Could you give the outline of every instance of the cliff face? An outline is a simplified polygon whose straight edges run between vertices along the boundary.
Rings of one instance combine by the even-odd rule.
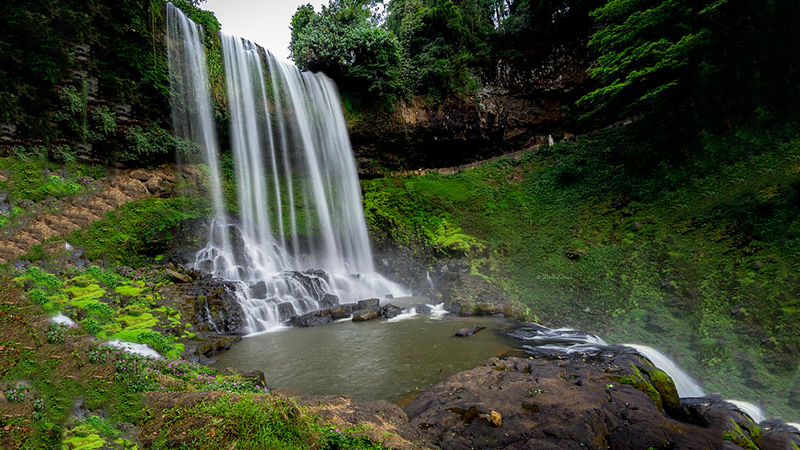
[[[403,102],[390,112],[378,106],[353,113],[349,119],[350,134],[360,174],[364,176],[375,176],[388,171],[429,167],[448,167],[488,158],[512,150],[517,150],[548,142],[550,134],[557,140],[565,135],[569,126],[564,113],[592,85],[587,73],[591,60],[583,47],[578,46],[571,48],[561,48],[545,61],[532,66],[520,65],[512,61],[499,61],[494,67],[475,73],[483,87],[467,98],[451,98],[437,105],[430,105],[419,99]]]

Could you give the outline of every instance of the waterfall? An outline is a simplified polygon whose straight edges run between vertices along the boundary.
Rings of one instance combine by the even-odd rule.
[[[321,304],[351,303],[367,297],[405,294],[399,286],[385,279],[375,271],[364,215],[358,178],[338,92],[334,83],[324,75],[300,72],[296,67],[280,61],[253,43],[228,35],[221,35],[230,122],[230,145],[234,160],[237,191],[235,206],[223,203],[218,146],[215,135],[201,30],[172,5],[168,5],[168,41],[176,133],[197,143],[205,149],[215,213],[207,245],[196,254],[195,268],[240,284],[239,299],[246,314],[246,331],[252,333],[271,329],[293,316],[319,309]],[[227,209],[238,210],[237,219],[227,217]]]
[[[219,149],[212,107],[208,74],[202,28],[187,18],[182,11],[170,3],[166,3],[166,33],[173,127],[176,134],[196,144],[203,150],[204,160],[209,170],[210,190],[214,212],[214,222],[210,228],[209,243],[213,242],[215,248],[229,248],[230,244],[227,229],[227,221],[222,193],[219,161],[218,157]],[[231,260],[226,260],[229,254],[218,254],[214,260],[215,272],[233,265]]]

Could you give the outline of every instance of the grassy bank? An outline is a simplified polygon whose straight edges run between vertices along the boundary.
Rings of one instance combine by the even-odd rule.
[[[266,445],[273,448],[360,449],[383,448],[363,436],[362,430],[328,426],[305,408],[297,406],[293,399],[273,394],[256,378],[249,378],[233,371],[219,371],[180,359],[183,347],[179,339],[193,334],[175,311],[155,306],[152,288],[166,279],[132,279],[92,265],[86,269],[66,270],[57,275],[34,268],[16,273],[16,277],[0,276],[0,384],[3,395],[0,399],[0,447],[10,449],[64,448],[74,449],[112,448],[116,449],[157,448],[254,448]],[[117,339],[148,344],[165,356],[157,359],[131,354],[104,342]],[[62,311],[79,321],[75,326],[60,325],[47,320],[55,311]]]
[[[669,135],[668,131],[637,124],[593,134],[576,143],[560,144],[531,152],[516,160],[502,159],[451,176],[436,174],[363,181],[368,225],[377,240],[427,251],[438,256],[468,254],[472,271],[501,284],[549,325],[578,327],[600,333],[611,342],[641,342],[664,350],[703,381],[707,391],[758,402],[762,398],[769,413],[793,420],[800,417],[800,387],[796,380],[800,339],[796,330],[800,312],[800,281],[797,277],[800,251],[800,140],[794,127],[774,126],[740,129],[717,135],[703,135],[688,143],[652,137]]]

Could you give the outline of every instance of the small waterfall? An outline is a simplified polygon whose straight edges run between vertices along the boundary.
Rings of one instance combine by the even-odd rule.
[[[355,164],[337,89],[330,79],[321,74],[302,73],[296,67],[282,62],[251,42],[227,35],[221,35],[230,121],[231,147],[235,163],[238,217],[236,221],[228,218],[222,194],[218,157],[219,151],[214,130],[201,30],[176,8],[168,5],[168,40],[173,88],[173,107],[177,133],[198,143],[206,149],[215,215],[206,247],[196,254],[195,268],[240,284],[237,295],[246,314],[246,330],[253,333],[274,328],[291,316],[319,309],[321,300],[349,303],[368,297],[404,295],[403,289],[379,275],[374,269]]]
[[[678,366],[675,362],[659,351],[653,348],[647,346],[635,344],[623,344],[624,346],[632,348],[642,355],[649,359],[655,366],[669,375],[675,383],[679,397],[701,397],[705,395],[703,390],[699,383]]]
[[[428,284],[428,287],[432,293],[433,292],[435,291],[435,286],[432,280],[430,275],[430,271],[426,271],[426,280]]]

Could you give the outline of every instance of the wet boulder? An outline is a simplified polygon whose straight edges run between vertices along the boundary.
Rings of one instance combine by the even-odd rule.
[[[669,415],[658,405],[659,393],[652,385],[646,373],[652,366],[647,360],[635,354],[604,351],[594,354],[540,355],[529,358],[505,357],[492,359],[484,366],[456,374],[419,395],[404,408],[412,425],[423,433],[425,441],[436,447],[451,449],[492,448],[522,449],[537,448],[555,449],[606,448],[621,449],[672,448],[733,448],[731,438],[738,427],[742,443],[759,445],[757,427],[751,422],[729,414],[728,408],[719,412],[720,417],[709,417],[705,411],[698,411],[698,416],[706,416],[706,425],[685,422]],[[776,442],[786,436],[772,436]]]
[[[353,313],[353,322],[360,322],[372,320],[378,318],[380,315],[380,309],[369,309],[367,310],[360,310]]]
[[[293,305],[289,302],[282,302],[277,305],[278,312],[280,320],[284,322],[291,319],[291,318],[297,316]]]
[[[259,281],[249,287],[250,293],[251,298],[261,299],[266,298],[267,294],[267,289],[265,281]]]
[[[349,317],[353,314],[354,304],[345,304],[343,305],[339,305],[330,309],[333,320],[337,320],[344,319]]]
[[[319,302],[320,308],[330,308],[335,306],[339,304],[339,298],[335,295],[328,293],[324,294]]]
[[[380,307],[380,300],[376,298],[370,298],[372,299],[359,300],[357,303],[357,309],[362,310],[372,309]]]
[[[235,343],[239,342],[242,338],[239,336],[234,336],[214,335],[209,337],[206,341],[201,343],[198,347],[197,353],[198,353],[206,357],[211,357],[229,349]]]
[[[381,316],[385,318],[392,318],[397,316],[402,313],[403,309],[395,305],[391,304],[387,304],[381,308]]]
[[[291,325],[298,327],[314,327],[331,323],[333,320],[330,310],[320,310],[318,311],[314,311],[300,316],[294,317],[290,320]]]
[[[432,309],[429,305],[425,304],[418,304],[413,307],[414,308],[416,313],[421,314],[430,314],[432,310]]]

